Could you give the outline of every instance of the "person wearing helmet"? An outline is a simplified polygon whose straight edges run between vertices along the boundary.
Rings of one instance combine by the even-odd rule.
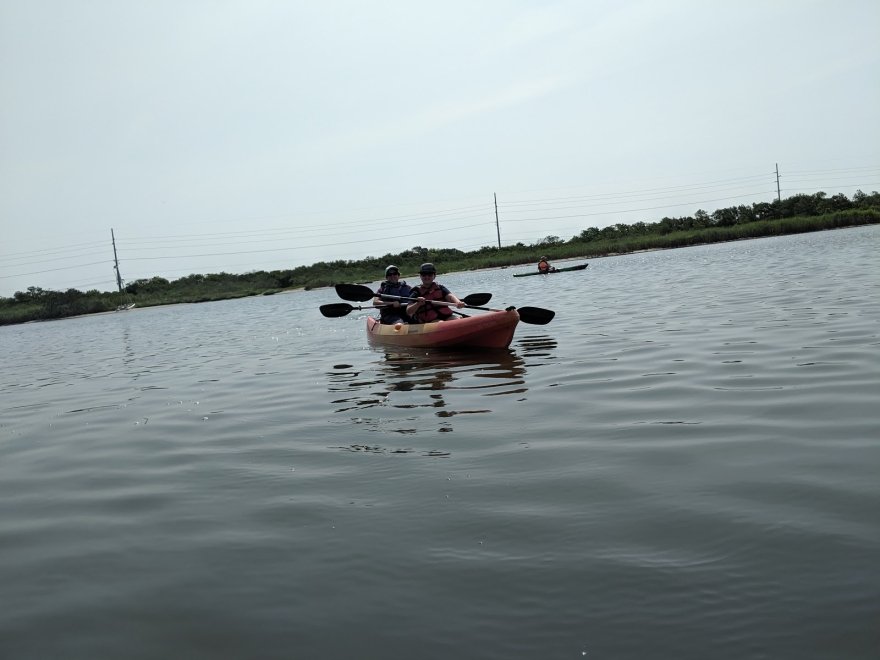
[[[539,273],[547,273],[551,272],[552,268],[546,256],[541,256],[537,266]]]
[[[385,271],[385,279],[376,292],[373,304],[379,308],[380,322],[384,324],[408,323],[409,319],[406,313],[406,300],[399,300],[398,298],[411,298],[411,287],[404,281],[400,279],[400,272],[397,266],[389,265]],[[386,298],[382,296],[394,296]]]
[[[449,305],[435,305],[430,301],[439,301],[451,303],[460,309],[465,304],[444,286],[436,282],[436,269],[432,263],[426,263],[421,265],[419,272],[421,283],[412,289],[411,295],[418,299],[407,306],[407,312],[413,323],[425,323],[442,320],[447,320],[451,318],[453,313]]]

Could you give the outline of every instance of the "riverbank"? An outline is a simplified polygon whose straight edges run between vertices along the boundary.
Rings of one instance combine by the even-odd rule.
[[[533,265],[542,254],[552,261],[594,258],[645,251],[681,248],[690,246],[861,226],[880,223],[880,208],[849,209],[819,216],[802,216],[770,220],[762,220],[725,226],[716,225],[668,231],[671,224],[617,226],[583,234],[568,241],[549,242],[528,246],[520,244],[498,248],[486,247],[470,253],[446,249],[430,249],[357,261],[324,262],[287,271],[259,272],[242,275],[227,274],[191,275],[172,282],[159,277],[132,282],[123,293],[111,292],[47,291],[33,287],[13,298],[0,298],[0,325],[66,318],[90,314],[113,312],[120,306],[134,304],[139,308],[163,305],[208,302],[330,286],[340,282],[374,282],[389,262],[395,263],[404,276],[415,276],[421,262],[434,261],[445,273]]]

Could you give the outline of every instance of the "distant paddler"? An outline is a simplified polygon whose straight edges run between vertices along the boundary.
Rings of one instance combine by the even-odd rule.
[[[538,272],[544,274],[551,272],[555,270],[555,268],[552,268],[546,256],[541,256],[537,266]]]

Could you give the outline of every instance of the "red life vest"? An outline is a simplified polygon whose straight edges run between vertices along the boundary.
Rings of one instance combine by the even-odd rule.
[[[419,308],[412,317],[414,322],[419,323],[425,323],[437,320],[444,320],[452,317],[452,312],[449,306],[443,305],[432,305],[428,304],[423,307]],[[421,286],[414,287],[411,295],[431,300],[445,301],[446,294],[436,282],[433,282],[425,289]]]

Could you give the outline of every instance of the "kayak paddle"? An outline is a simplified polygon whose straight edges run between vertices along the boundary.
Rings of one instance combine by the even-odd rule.
[[[339,296],[345,300],[363,302],[370,300],[376,296],[375,292],[368,287],[362,285],[342,283],[335,286],[336,291]],[[492,293],[476,293],[463,297],[461,301],[468,305],[482,305],[488,303],[492,296]],[[416,301],[415,297],[405,297],[382,294],[381,299]],[[446,305],[452,304],[439,301],[431,301],[437,304]]]
[[[334,286],[337,293],[342,299],[352,301],[364,302],[372,299],[375,295],[374,291],[367,287],[362,285],[341,283]]]
[[[550,322],[555,316],[555,312],[551,310],[533,307],[512,308],[506,311],[516,309],[520,316],[521,321],[528,324],[544,325]],[[353,306],[347,303],[333,303],[320,306],[319,309],[322,315],[329,318],[335,318],[345,316],[355,310],[376,309],[381,308],[381,306]],[[497,312],[502,310],[493,309],[471,305],[466,307],[483,310]],[[431,302],[438,304],[436,300]],[[449,302],[444,304],[451,305]]]
[[[463,303],[468,306],[483,305],[487,303],[492,298],[492,293],[473,293],[461,299]],[[407,297],[395,296],[387,294],[382,294],[379,299],[395,300],[415,302],[418,299],[414,297]],[[443,306],[454,306],[454,303],[443,301],[431,300],[426,302]]]
[[[382,305],[370,306],[353,306],[347,303],[335,303],[333,304],[326,304],[319,307],[320,312],[326,317],[331,318],[335,318],[345,316],[355,310],[378,309],[386,307]],[[467,318],[469,316],[453,309],[454,314]]]
[[[555,317],[555,312],[552,310],[534,307],[522,307],[518,308],[512,306],[502,310],[472,305],[466,305],[467,308],[496,312],[516,310],[520,317],[520,321],[527,324],[544,325],[548,324]]]
[[[355,310],[376,309],[381,308],[376,306],[353,306],[347,303],[334,303],[320,306],[319,309],[322,315],[329,318],[335,318],[345,316]]]
[[[528,324],[545,325],[549,323],[555,316],[555,312],[552,310],[535,307],[526,306],[526,307],[517,308],[521,321]]]
[[[364,302],[375,297],[374,291],[363,285],[342,283],[335,285],[335,290],[340,297],[346,300]],[[520,315],[520,320],[526,324],[544,325],[550,322],[555,316],[555,311],[534,307],[523,307],[517,309]],[[467,307],[489,311],[502,311],[479,306],[486,304],[493,295],[488,293],[472,294],[462,299]],[[387,295],[383,298],[403,300],[415,300],[415,298],[406,298]],[[439,301],[430,301],[434,304],[450,305]],[[344,313],[350,313],[351,309]]]

